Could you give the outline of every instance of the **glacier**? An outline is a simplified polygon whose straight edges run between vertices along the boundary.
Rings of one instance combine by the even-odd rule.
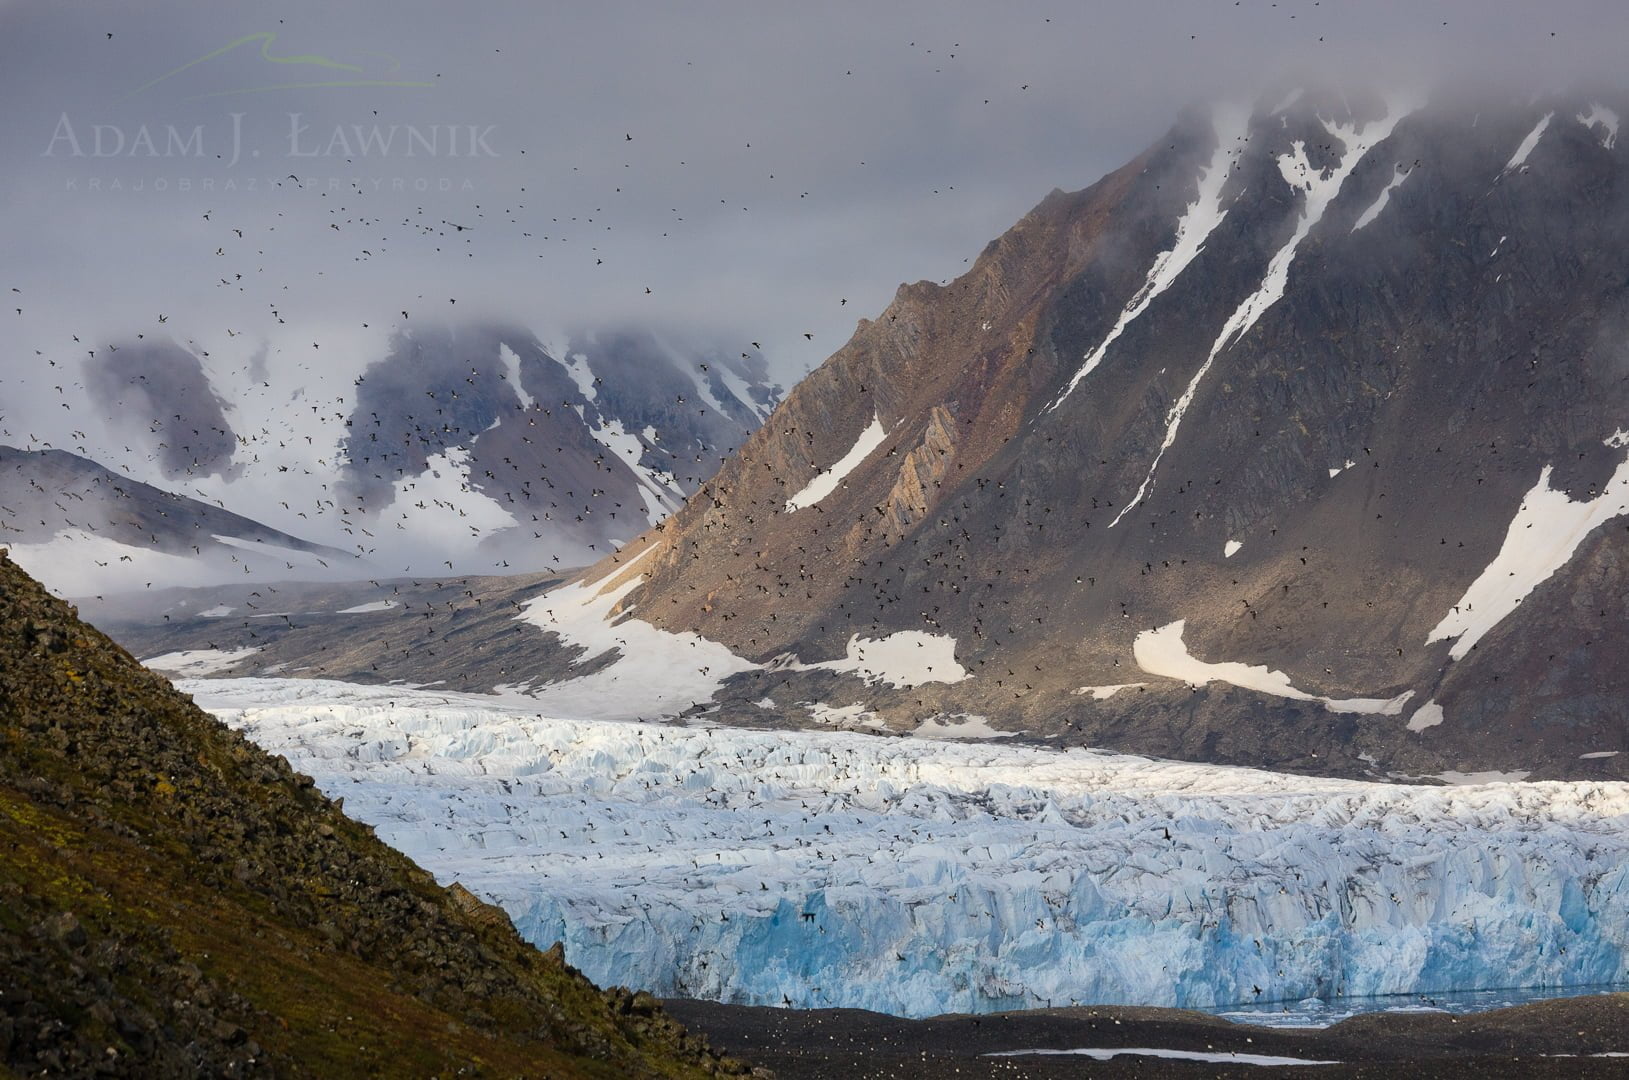
[[[455,880],[505,908],[524,937],[542,947],[562,940],[569,960],[598,983],[644,986],[660,994],[801,1007],[848,1006],[910,1016],[1086,1003],[1199,1007],[1337,997],[1616,983],[1629,978],[1629,783],[1504,783],[1443,787],[1323,779],[1003,741],[962,743],[841,731],[802,732],[546,717],[524,694],[462,695],[401,687],[260,678],[191,680],[179,684],[203,706],[299,770],[445,883]]]

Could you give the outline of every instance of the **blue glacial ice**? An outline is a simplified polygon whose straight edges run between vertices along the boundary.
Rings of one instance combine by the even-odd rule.
[[[735,1002],[864,1008],[911,1016],[1081,1003],[1130,1003],[1190,1007],[1355,996],[1614,983],[1629,979],[1629,784],[1584,782],[1425,787],[1320,779],[1083,751],[828,732],[780,732],[538,717],[523,700],[294,680],[253,679],[186,683],[199,702],[302,771],[444,882],[456,880],[505,908],[523,935],[542,947],[563,940],[569,960],[597,982]]]

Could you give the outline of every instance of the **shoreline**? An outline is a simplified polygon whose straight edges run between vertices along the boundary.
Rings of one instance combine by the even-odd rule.
[[[952,1014],[914,1021],[855,1009],[798,1010],[675,999],[663,1002],[665,1009],[688,1027],[706,1033],[716,1048],[771,1069],[783,1080],[818,1080],[829,1076],[868,1080],[933,1076],[1014,1080],[1082,1075],[1145,1078],[1213,1076],[1424,1077],[1463,1078],[1621,1076],[1629,1071],[1629,993],[1619,992],[1556,999],[1475,1013],[1391,1012],[1360,1014],[1324,1028],[1277,1028],[1244,1023],[1190,1010],[1114,1006],[1044,1009],[976,1015]],[[1191,1058],[1128,1054],[1128,1050],[1176,1051]],[[1121,1051],[1103,1061],[1081,1050]],[[1277,1060],[1251,1064],[1251,1057]]]

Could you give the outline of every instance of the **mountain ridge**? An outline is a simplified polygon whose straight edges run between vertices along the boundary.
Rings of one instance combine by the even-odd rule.
[[[1198,761],[1370,778],[1621,778],[1629,764],[1629,676],[1607,657],[1627,646],[1629,450],[1629,309],[1629,157],[1616,140],[1616,109],[1595,99],[1410,103],[1312,92],[1247,109],[1190,110],[1147,152],[1079,193],[1051,192],[953,282],[902,284],[891,304],[792,392],[675,514],[562,585],[514,604],[518,628],[491,614],[457,629],[465,642],[502,644],[502,679],[457,670],[461,688],[638,685],[641,662],[685,675],[684,691],[618,705],[647,718],[676,709],[752,726],[853,724],[894,733],[972,725],[1032,739]],[[119,627],[147,656],[219,641],[219,626],[195,621],[182,629]],[[283,644],[278,665],[330,642],[319,634]]]
[[[1051,194],[950,285],[914,284],[805,381],[683,511],[584,577],[620,586],[626,560],[653,547],[625,604],[662,629],[701,633],[762,664],[783,653],[814,661],[842,655],[849,641],[914,631],[949,636],[972,679],[897,693],[844,686],[901,731],[945,711],[987,715],[1001,728],[1139,752],[1279,767],[1402,775],[1492,769],[1575,776],[1616,775],[1627,722],[1590,621],[1622,633],[1622,605],[1605,601],[1591,621],[1572,609],[1579,580],[1618,580],[1621,529],[1585,530],[1562,567],[1547,567],[1460,658],[1436,631],[1495,559],[1525,500],[1597,501],[1606,521],[1619,514],[1626,359],[1610,328],[1621,323],[1626,166],[1609,106],[1565,98],[1475,111],[1455,101],[1404,109],[1380,100],[1312,94],[1276,113],[1259,104],[1242,130],[1189,113],[1151,150],[1079,194]],[[783,501],[875,418],[889,434],[820,504],[785,513]],[[793,702],[824,700],[796,673],[755,671],[724,697],[755,700],[784,683]],[[1137,662],[1137,640],[1180,624],[1178,662],[1152,672]],[[1519,661],[1534,674],[1511,702],[1505,670]],[[1538,641],[1565,639],[1571,652],[1539,651]],[[1145,684],[1098,699],[1096,688]]]

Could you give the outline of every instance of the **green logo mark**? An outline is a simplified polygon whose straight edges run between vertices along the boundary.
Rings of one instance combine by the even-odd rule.
[[[342,77],[345,72],[359,77],[368,70],[360,65],[340,62],[325,56],[311,54],[276,56],[269,51],[277,36],[275,32],[263,31],[245,35],[176,68],[131,91],[126,97],[136,96],[190,69],[233,51],[252,42],[260,42],[259,56],[264,60],[274,64],[321,69],[343,74],[330,78],[282,82],[193,95],[183,100],[195,100],[282,90],[337,87],[404,87],[423,88],[435,86],[434,82],[354,77]],[[371,52],[366,55],[382,57],[386,61],[385,74],[395,74],[401,66],[397,59],[384,53]]]

